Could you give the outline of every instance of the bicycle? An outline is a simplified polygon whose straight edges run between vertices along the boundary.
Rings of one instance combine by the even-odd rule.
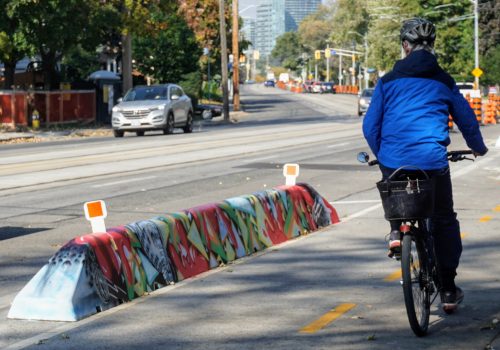
[[[441,291],[441,284],[439,276],[433,238],[429,228],[429,219],[432,214],[433,206],[434,185],[432,180],[425,171],[413,166],[403,166],[392,173],[388,179],[377,183],[381,197],[386,220],[400,222],[401,243],[402,251],[396,258],[401,261],[402,277],[402,284],[407,315],[412,331],[419,337],[427,334],[430,315],[430,308]],[[474,153],[468,149],[464,151],[452,151],[447,153],[449,161],[474,160],[465,156]],[[370,161],[367,152],[359,152],[358,160],[371,166],[379,164],[378,160]],[[451,313],[455,310],[443,309],[447,313]],[[401,175],[407,178],[399,181]]]

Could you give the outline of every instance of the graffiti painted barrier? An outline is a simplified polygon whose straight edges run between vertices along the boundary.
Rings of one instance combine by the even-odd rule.
[[[105,232],[85,235],[75,238],[64,245],[16,296],[8,314],[8,318],[65,321],[75,321],[134,299],[159,288],[199,274],[216,267],[334,223],[340,222],[335,209],[308,184],[301,184],[294,186],[286,186],[249,195],[231,198],[219,203],[205,205],[109,229]]]

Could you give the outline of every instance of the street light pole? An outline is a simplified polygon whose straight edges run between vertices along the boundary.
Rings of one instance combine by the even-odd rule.
[[[478,35],[479,37],[478,22],[478,0],[472,0],[472,1],[474,5],[474,29],[475,51],[475,68],[479,68],[479,40]],[[475,89],[479,89],[479,76],[475,76]]]
[[[328,54],[325,53],[326,59],[327,72],[326,81],[329,82],[330,80],[330,53]],[[330,51],[329,42],[329,40],[327,40],[327,50]]]

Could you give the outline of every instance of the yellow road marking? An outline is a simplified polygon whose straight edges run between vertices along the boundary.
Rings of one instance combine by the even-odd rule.
[[[490,221],[492,218],[493,217],[487,215],[482,217],[479,220],[479,222],[483,222],[482,223]]]
[[[319,318],[303,328],[298,332],[302,333],[306,333],[310,334],[315,333],[329,324],[356,306],[356,304],[348,303],[344,303],[331,310]]]
[[[500,205],[497,205],[494,209],[493,207],[493,211],[500,212]]]
[[[400,280],[402,277],[402,271],[403,270],[399,269],[398,270],[392,273],[384,278],[384,281],[389,282],[395,281],[396,280]]]

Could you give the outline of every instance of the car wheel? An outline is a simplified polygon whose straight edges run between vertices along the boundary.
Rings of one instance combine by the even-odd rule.
[[[203,110],[202,114],[202,118],[205,120],[210,120],[212,119],[214,115],[213,116],[213,111],[209,109],[204,109],[206,110]]]
[[[184,133],[191,133],[193,130],[193,121],[192,114],[190,111],[187,116],[187,119],[186,124],[183,129]]]
[[[172,114],[169,114],[167,118],[167,122],[166,126],[164,130],[164,134],[172,134],[174,130],[174,119]]]
[[[144,131],[137,131],[136,134],[138,136],[144,136]]]
[[[114,137],[118,137],[119,138],[124,136],[124,132],[122,131],[117,130],[113,130]]]

